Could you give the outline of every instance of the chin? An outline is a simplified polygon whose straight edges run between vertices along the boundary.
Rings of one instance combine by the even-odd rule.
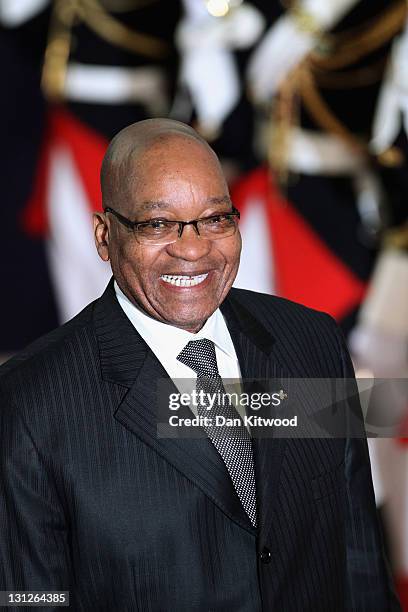
[[[204,325],[206,321],[211,315],[211,313],[207,315],[202,317],[201,316],[193,319],[191,317],[191,313],[188,319],[182,319],[179,318],[171,323],[174,326],[194,333],[198,332]]]

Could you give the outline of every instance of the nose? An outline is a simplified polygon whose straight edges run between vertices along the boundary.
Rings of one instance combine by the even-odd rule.
[[[181,237],[176,242],[169,244],[167,248],[170,255],[182,259],[189,261],[196,261],[207,255],[211,249],[211,241],[199,235],[193,225],[186,225],[183,229]]]

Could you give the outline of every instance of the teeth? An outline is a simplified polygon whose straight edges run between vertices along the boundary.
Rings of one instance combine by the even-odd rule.
[[[195,276],[186,276],[162,275],[161,279],[168,283],[176,286],[189,287],[195,286],[203,282],[207,277],[208,273],[203,274]]]

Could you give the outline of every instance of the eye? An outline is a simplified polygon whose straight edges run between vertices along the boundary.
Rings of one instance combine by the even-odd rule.
[[[209,217],[205,219],[200,220],[200,226],[204,235],[207,235],[213,237],[221,237],[231,233],[235,231],[236,223],[235,216],[229,213],[223,213],[225,214],[214,215]]]
[[[137,227],[137,230],[140,236],[141,235],[151,236],[166,233],[172,230],[174,225],[174,222],[163,219],[152,219],[152,220],[140,223]]]
[[[208,225],[216,225],[225,221],[228,218],[224,215],[219,215],[215,216],[212,216],[205,220]]]
[[[227,213],[225,214],[215,215],[207,218],[202,221],[202,223],[207,229],[212,230],[222,230],[234,225],[235,221],[233,216]]]
[[[169,222],[165,220],[161,219],[157,219],[155,220],[151,220],[149,223],[148,221],[145,225],[150,228],[148,229],[158,230],[167,228],[169,226]]]

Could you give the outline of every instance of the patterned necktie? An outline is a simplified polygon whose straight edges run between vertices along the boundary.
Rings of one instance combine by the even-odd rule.
[[[255,477],[251,438],[247,429],[243,424],[241,419],[241,424],[232,426],[204,426],[206,433],[223,460],[229,473],[236,492],[253,526],[257,526]],[[214,343],[206,338],[189,342],[177,357],[178,360],[189,367],[197,373],[197,381],[196,386],[197,392],[204,391],[204,393],[224,397],[225,389],[217,365]],[[240,416],[229,401],[219,403],[215,402],[210,414],[207,410],[207,404],[198,404],[198,416],[212,416],[214,424],[216,415],[221,415],[229,419],[236,419]]]

